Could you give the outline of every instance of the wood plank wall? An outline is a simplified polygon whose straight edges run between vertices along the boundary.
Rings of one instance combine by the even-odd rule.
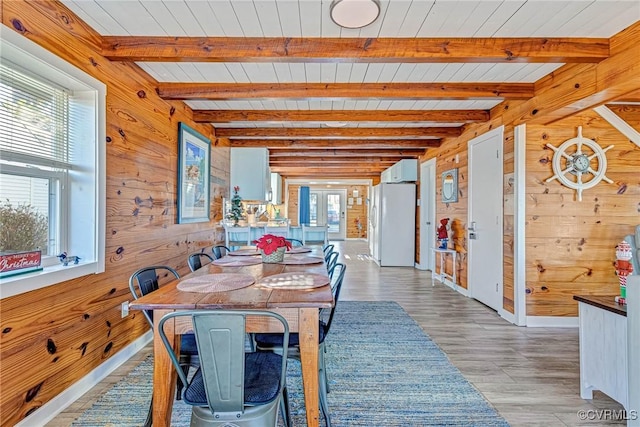
[[[350,185],[341,187],[335,186],[333,188],[347,190],[347,197],[353,197],[353,191],[357,190],[360,198],[362,196],[362,205],[357,205],[355,200],[352,206],[347,206],[346,215],[347,229],[346,238],[366,238],[368,229],[368,186],[364,185]],[[291,221],[292,226],[299,226],[298,215],[298,210],[299,190],[300,184],[289,184],[287,192],[287,216]],[[358,218],[362,225],[362,230],[358,231],[356,224],[356,218]]]
[[[577,316],[577,303],[571,299],[575,294],[614,295],[620,291],[613,264],[615,260],[615,246],[640,223],[640,148],[625,137],[595,112],[591,111],[545,126],[527,126],[526,236],[526,264],[527,316]],[[603,148],[614,145],[607,153],[608,166],[606,176],[614,181],[612,185],[603,181],[593,188],[584,191],[582,202],[577,201],[575,192],[556,181],[544,182],[553,175],[551,164],[553,151],[546,147],[547,142],[557,147],[566,140],[577,136],[577,126],[583,126],[583,136],[594,140]],[[613,106],[610,107],[636,129],[640,129],[640,106]]]
[[[460,137],[448,139],[438,148],[429,149],[419,162],[423,162],[434,157],[436,158],[436,208],[435,229],[439,226],[441,218],[450,218],[451,231],[449,245],[458,252],[456,267],[457,271],[458,285],[467,290],[468,285],[467,268],[467,238],[468,194],[468,141],[487,132],[501,123],[493,122],[488,124],[470,126]],[[507,197],[511,190],[508,185],[513,185],[513,126],[505,126],[504,134],[503,153],[505,184],[504,190],[505,198],[505,210],[509,211]],[[442,189],[441,176],[444,171],[454,168],[458,168],[458,202],[448,203],[442,202]],[[513,277],[513,230],[508,228],[508,224],[513,224],[513,220],[508,220],[505,213],[504,244],[504,267],[505,277]],[[513,306],[512,278],[510,288],[505,287],[504,298],[504,307],[512,312]],[[445,271],[451,274],[454,268],[451,257],[446,258]],[[419,243],[419,229],[416,235]],[[439,264],[435,269],[439,273]]]
[[[127,318],[120,318],[120,304],[129,300],[128,278],[133,271],[146,265],[165,264],[177,268],[181,274],[188,273],[187,254],[223,240],[221,230],[215,226],[221,215],[221,199],[228,192],[229,154],[225,141],[216,141],[213,149],[211,170],[212,218],[210,223],[176,225],[176,195],[178,122],[185,122],[215,141],[212,128],[192,122],[190,109],[184,103],[163,101],[156,94],[153,80],[134,64],[113,63],[99,55],[99,36],[59,3],[43,2],[6,1],[1,3],[3,24],[11,28],[23,28],[25,36],[107,84],[106,115],[107,132],[106,271],[102,274],[88,276],[1,300],[0,355],[2,369],[0,376],[0,409],[2,426],[13,425],[103,363],[146,331],[148,327],[141,314],[133,311]]]

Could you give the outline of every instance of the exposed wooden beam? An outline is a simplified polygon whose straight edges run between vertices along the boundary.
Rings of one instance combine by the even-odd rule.
[[[329,171],[325,174],[315,168],[313,172],[307,171],[290,171],[285,168],[277,171],[284,178],[307,179],[323,179],[327,178],[338,179],[373,179],[376,183],[376,179],[379,180],[381,172],[376,171],[374,172],[362,172],[356,173],[348,171],[341,171],[331,172]]]
[[[318,178],[322,178],[324,174],[331,175],[341,174],[350,176],[354,176],[362,174],[378,174],[386,168],[384,167],[366,167],[353,165],[343,166],[326,166],[321,165],[316,167],[298,166],[299,167],[291,166],[275,166],[270,171],[279,173],[283,171],[290,173],[294,173],[308,175],[314,175]]]
[[[609,56],[609,40],[605,38],[282,38],[230,37],[178,37],[156,36],[104,36],[101,54],[111,60],[123,61],[172,62],[272,62],[325,63],[354,63],[363,62],[406,63],[593,63],[601,61]]]
[[[459,136],[462,131],[462,127],[418,127],[384,128],[379,128],[216,128],[216,135],[220,137],[232,138],[237,137],[244,138],[248,137],[271,138],[361,138],[373,137],[388,138],[398,137],[405,138],[409,137],[422,138],[431,138],[454,137]]]
[[[328,156],[324,157],[320,156],[309,156],[287,157],[278,157],[270,156],[269,161],[269,165],[289,165],[294,166],[304,164],[305,166],[309,163],[344,164],[346,167],[349,163],[354,164],[371,164],[378,165],[387,164],[392,165],[402,158],[397,156],[393,157],[377,157],[367,156],[364,152],[360,157],[350,156],[343,157],[337,156]],[[407,156],[408,158],[412,156]]]
[[[395,159],[395,161],[383,162],[371,162],[359,161],[355,163],[352,161],[305,161],[304,166],[305,168],[314,167],[324,167],[328,168],[335,167],[340,167],[345,169],[350,168],[372,167],[381,172],[393,165],[399,159]],[[277,163],[270,163],[270,168],[272,169],[276,167],[295,167],[300,165],[300,163],[297,164],[276,162]]]
[[[294,158],[307,157],[305,158],[330,157],[336,157],[343,158],[347,157],[364,158],[370,156],[376,156],[386,158],[396,157],[396,161],[400,158],[413,158],[418,157],[424,154],[424,149],[334,149],[317,149],[313,150],[279,149],[269,149],[270,159]]]
[[[455,99],[470,100],[482,98],[528,99],[534,95],[534,85],[530,83],[475,83],[468,83],[158,83],[157,94],[165,100],[228,100],[268,98],[317,99],[333,100],[345,98],[388,99]]]
[[[523,123],[548,124],[617,99],[624,99],[627,95],[632,96],[640,90],[640,60],[640,46],[637,42],[640,38],[640,20],[611,38],[612,56],[598,64],[572,64],[566,65],[553,72],[536,83],[536,95],[532,99],[521,102],[505,102],[491,109],[491,118],[500,117],[503,122],[517,125]]]
[[[348,121],[364,121],[381,122],[406,121],[468,123],[489,121],[489,111],[481,110],[193,110],[194,121],[201,122],[226,123],[231,122],[252,121],[305,121],[324,122],[337,121],[341,122]]]
[[[441,139],[393,139],[395,140],[381,139],[370,140],[362,139],[286,139],[230,139],[230,147],[266,147],[270,149],[303,149],[310,150],[335,149],[366,149],[370,150],[381,149],[423,149],[431,147],[439,147],[441,144]]]

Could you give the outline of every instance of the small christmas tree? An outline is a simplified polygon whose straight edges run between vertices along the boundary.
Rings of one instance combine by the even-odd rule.
[[[239,187],[235,185],[234,190],[234,194],[231,200],[231,209],[228,215],[227,214],[227,219],[232,219],[234,222],[234,226],[238,226],[238,222],[242,217],[242,198],[238,195]]]

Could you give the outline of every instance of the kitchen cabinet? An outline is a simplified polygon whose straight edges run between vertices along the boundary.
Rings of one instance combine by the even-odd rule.
[[[230,159],[230,194],[233,194],[233,187],[239,186],[239,194],[244,201],[268,201],[271,188],[271,178],[269,166],[269,156],[267,148],[231,148]]]
[[[417,181],[417,170],[418,168],[417,159],[403,159],[393,165],[381,173],[381,182],[386,183],[413,182]]]
[[[279,205],[283,203],[282,190],[282,179],[279,173],[271,173],[270,175],[271,183],[270,188],[271,186],[271,202],[275,205]]]

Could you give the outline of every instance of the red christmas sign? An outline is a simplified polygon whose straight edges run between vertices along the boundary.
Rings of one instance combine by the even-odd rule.
[[[41,251],[31,251],[26,252],[7,254],[0,254],[0,277],[34,271],[41,270]]]

